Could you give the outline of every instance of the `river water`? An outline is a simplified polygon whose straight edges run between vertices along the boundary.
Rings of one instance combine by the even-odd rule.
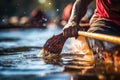
[[[74,55],[78,58],[73,58],[73,55],[68,55],[64,55],[58,63],[53,63],[49,60],[45,60],[41,58],[37,57],[38,53],[40,52],[41,48],[44,44],[48,38],[49,38],[54,34],[58,34],[63,30],[55,28],[57,29],[8,29],[0,30],[0,80],[27,80],[25,79],[32,80],[118,80],[120,79],[119,74],[120,76],[120,68],[113,65],[107,64],[103,64],[101,63],[96,65],[94,64],[89,64],[89,61],[83,59],[83,55],[82,54],[78,55],[79,54]],[[67,49],[63,49],[66,50],[67,52]]]

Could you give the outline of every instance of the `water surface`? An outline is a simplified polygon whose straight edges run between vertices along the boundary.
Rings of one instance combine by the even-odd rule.
[[[51,61],[46,59],[47,60],[37,57],[37,56],[41,48],[44,44],[48,38],[49,38],[54,34],[59,34],[61,31],[61,29],[7,29],[5,30],[0,30],[0,79],[3,80],[27,80],[25,79],[34,80],[102,80],[115,80],[120,79],[119,74],[120,76],[120,68],[113,65],[108,64],[100,64],[94,65],[96,64],[91,64],[90,61],[87,61],[85,56],[81,54],[77,54],[73,55],[72,52],[70,56],[70,54],[63,54],[61,58],[58,58],[55,60],[60,59],[59,62],[55,63]]]

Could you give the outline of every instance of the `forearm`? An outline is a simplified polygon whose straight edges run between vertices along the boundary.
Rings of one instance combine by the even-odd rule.
[[[78,24],[79,24],[79,23],[81,19],[85,14],[87,10],[87,8],[90,2],[94,1],[92,0],[76,0],[73,6],[72,11],[70,18],[68,22],[68,24],[72,22],[74,22]]]

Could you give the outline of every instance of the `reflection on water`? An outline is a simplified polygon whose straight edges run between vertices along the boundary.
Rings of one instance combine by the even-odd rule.
[[[94,62],[91,55],[85,55],[80,53],[74,52],[67,53],[63,53],[59,56],[57,56],[51,59],[49,58],[38,58],[37,55],[39,52],[41,48],[47,39],[51,37],[53,34],[57,34],[61,32],[61,29],[51,30],[44,29],[46,30],[36,29],[31,29],[25,30],[27,29],[21,29],[17,30],[11,29],[13,30],[1,30],[0,33],[0,79],[3,80],[15,80],[19,79],[22,80],[26,80],[26,78],[30,80],[119,80],[120,70],[119,66],[111,65],[113,64],[98,63],[94,63]]]

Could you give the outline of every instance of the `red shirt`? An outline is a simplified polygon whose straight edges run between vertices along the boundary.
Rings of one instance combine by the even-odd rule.
[[[96,0],[96,7],[95,12],[96,16],[94,17],[98,17],[105,18],[119,25],[120,25],[120,10],[116,10],[118,11],[115,10],[110,9],[113,8],[114,5],[116,5],[116,3],[112,3],[115,1],[109,0]],[[120,0],[116,1],[120,3]],[[119,3],[118,5],[120,5]]]

